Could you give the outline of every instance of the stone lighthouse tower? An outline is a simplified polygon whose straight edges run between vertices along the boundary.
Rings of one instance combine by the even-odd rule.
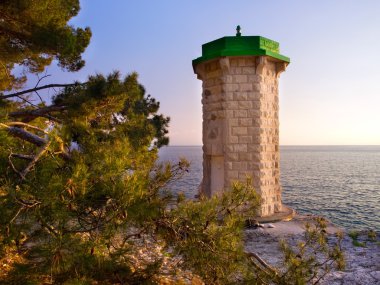
[[[203,180],[201,186],[201,192],[208,196],[222,192],[230,188],[232,182],[237,180],[244,181],[251,176],[253,185],[262,198],[262,203],[259,215],[265,217],[279,214],[285,210],[281,201],[280,171],[279,158],[279,106],[278,81],[280,74],[284,71],[290,60],[279,53],[279,43],[260,36],[241,36],[239,25],[236,36],[230,36],[221,38],[202,45],[202,56],[193,60],[193,68],[199,79],[203,81],[202,103],[203,107]]]

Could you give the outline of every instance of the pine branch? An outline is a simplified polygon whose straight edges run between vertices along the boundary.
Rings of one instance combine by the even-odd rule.
[[[23,127],[32,129],[42,132],[46,134],[47,134],[49,133],[40,128],[26,123],[24,122],[8,122],[10,123],[5,123],[5,125],[12,127],[12,126]]]
[[[47,140],[40,137],[21,128],[9,126],[3,123],[0,123],[0,127],[6,128],[11,135],[15,137],[17,137],[25,141],[27,141],[37,146],[41,147],[47,144],[48,141]]]
[[[24,122],[28,122],[38,117],[44,117],[53,121],[60,123],[62,123],[62,121],[50,115],[49,113],[56,112],[61,112],[67,109],[67,107],[65,106],[56,106],[52,105],[54,106],[48,106],[43,108],[30,110],[25,110],[17,111],[9,113],[10,118],[11,117],[22,117]]]
[[[34,157],[34,155],[27,155],[23,154],[11,153],[10,156],[13,157],[14,157],[25,160],[32,160]]]
[[[0,99],[4,99],[16,97],[29,93],[34,92],[45,89],[57,87],[61,88],[65,87],[78,86],[86,84],[87,83],[81,83],[75,82],[77,83],[67,84],[50,84],[38,87],[33,88],[18,92],[5,95],[2,93],[0,93]]]
[[[8,162],[11,167],[15,173],[16,173],[21,177],[22,177],[21,174],[14,165],[11,159],[12,155],[12,152],[8,157]]]

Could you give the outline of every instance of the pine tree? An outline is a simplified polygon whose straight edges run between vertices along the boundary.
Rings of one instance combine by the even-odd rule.
[[[91,35],[90,29],[75,28],[67,24],[71,18],[77,15],[80,9],[79,0],[2,0],[0,6],[0,90],[10,90],[22,87],[26,80],[26,73],[30,72],[35,73],[42,72],[46,66],[50,64],[53,59],[57,60],[61,67],[70,71],[76,71],[84,66],[84,61],[81,57],[81,55],[89,43]],[[20,75],[12,73],[17,65],[23,69]]]
[[[121,81],[118,73],[113,73],[106,78],[100,75],[92,77],[84,84],[68,87],[55,97],[52,104],[33,109],[18,103],[8,102],[3,109],[1,128],[1,165],[0,172],[2,201],[1,206],[1,233],[4,244],[20,246],[21,239],[28,239],[29,245],[35,237],[37,243],[30,251],[30,262],[40,260],[38,276],[43,276],[47,274],[46,268],[57,274],[56,279],[69,278],[71,274],[81,272],[84,276],[92,271],[91,267],[100,262],[100,258],[116,267],[120,266],[126,270],[130,270],[128,262],[123,265],[118,265],[119,260],[113,260],[110,255],[116,255],[129,249],[128,238],[146,231],[145,229],[165,208],[164,200],[159,195],[159,188],[171,175],[171,168],[159,172],[155,167],[158,146],[168,143],[166,135],[169,119],[157,113],[160,104],[146,94],[144,88],[138,83],[136,74],[131,74]],[[123,240],[123,246],[110,248],[116,237]],[[16,105],[17,111],[11,111]]]

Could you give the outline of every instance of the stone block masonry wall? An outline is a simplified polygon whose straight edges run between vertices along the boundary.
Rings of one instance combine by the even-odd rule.
[[[281,195],[279,163],[279,131],[278,76],[285,68],[284,64],[268,57],[260,56],[245,56],[243,57],[225,57],[205,62],[198,65],[196,71],[203,84],[202,102],[203,106],[203,175],[202,190],[205,194],[210,196],[230,188],[232,182],[237,180],[245,181],[247,177],[252,177],[253,186],[262,196],[261,216],[271,215],[281,210]]]

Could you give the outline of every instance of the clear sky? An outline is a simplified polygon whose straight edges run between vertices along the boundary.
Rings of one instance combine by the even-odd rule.
[[[92,73],[107,73],[118,69],[124,75],[136,70],[139,74],[141,82],[150,94],[161,102],[161,112],[171,117],[170,133],[171,145],[200,145],[202,141],[201,83],[193,73],[191,61],[201,55],[201,45],[221,37],[234,35],[236,25],[241,25],[243,35],[260,35],[279,42],[281,53],[291,58],[291,63],[280,78],[280,145],[353,145],[380,144],[380,0],[320,0],[316,1],[292,0],[287,1],[223,0],[162,0],[158,1],[150,0],[127,1],[123,0],[81,0],[81,12],[71,23],[76,26],[89,26],[94,34],[85,55],[86,67],[77,74],[63,73],[56,67],[49,67],[48,73],[54,75],[48,80],[56,82],[69,82],[75,79],[84,80]]]

